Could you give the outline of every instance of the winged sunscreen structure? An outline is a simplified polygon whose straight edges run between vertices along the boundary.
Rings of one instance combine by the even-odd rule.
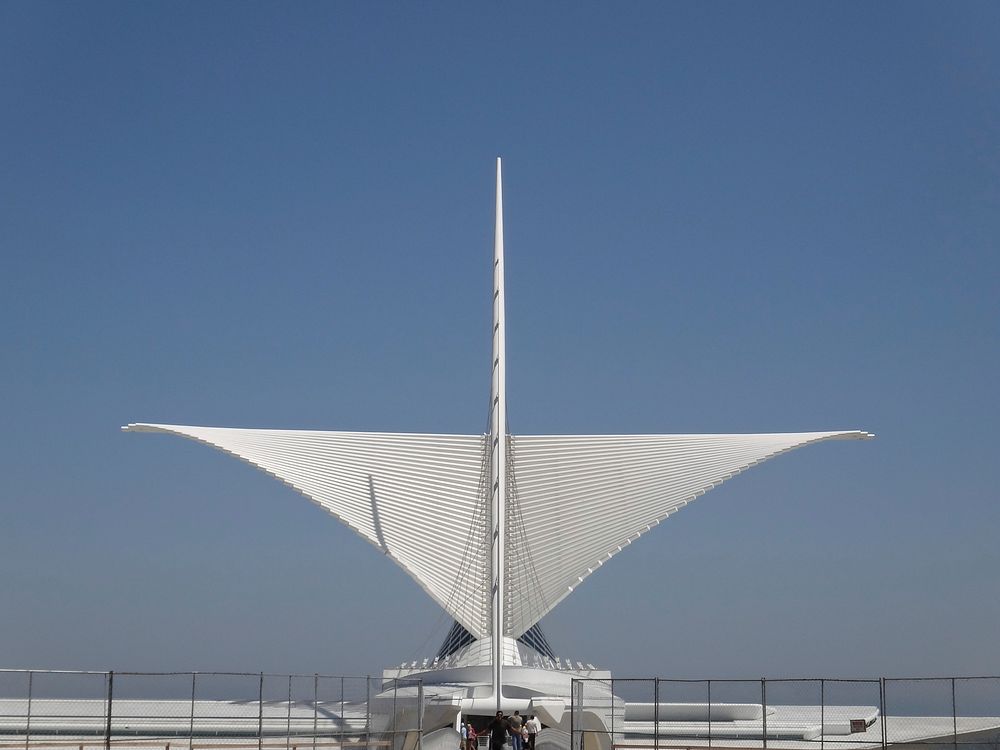
[[[491,415],[487,434],[455,435],[244,429],[134,423],[123,430],[174,434],[202,442],[242,459],[277,478],[312,500],[398,563],[455,621],[433,664],[455,680],[454,669],[465,669],[468,677],[489,666],[490,678],[481,682],[465,712],[526,707],[525,694],[552,695],[550,686],[531,691],[521,678],[515,696],[505,696],[505,667],[522,677],[524,668],[554,668],[557,662],[537,623],[594,571],[670,515],[724,481],[761,462],[795,448],[827,440],[871,438],[870,433],[855,430],[797,433],[674,435],[510,435],[506,425],[504,256],[501,163],[497,158],[495,239],[493,257]]]

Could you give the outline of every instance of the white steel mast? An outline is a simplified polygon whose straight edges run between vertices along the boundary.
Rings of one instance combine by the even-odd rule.
[[[492,688],[497,710],[501,710],[502,690],[502,668],[504,645],[504,599],[505,525],[507,442],[505,389],[505,340],[504,265],[502,192],[501,160],[498,156],[496,163],[496,192],[493,282],[492,374],[491,387],[490,447],[491,487],[491,560],[492,594],[491,634],[492,642]]]

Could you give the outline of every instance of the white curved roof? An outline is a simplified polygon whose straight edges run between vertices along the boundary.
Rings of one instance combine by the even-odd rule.
[[[870,434],[857,431],[715,435],[510,436],[512,471],[508,472],[508,497],[504,632],[513,638],[521,635],[578,586],[590,573],[666,517],[735,474],[785,451],[823,440],[867,438]],[[484,436],[241,429],[130,423],[124,430],[175,434],[209,444],[246,461],[294,487],[393,559],[440,605],[478,639],[490,634],[490,553],[488,534],[486,443]]]

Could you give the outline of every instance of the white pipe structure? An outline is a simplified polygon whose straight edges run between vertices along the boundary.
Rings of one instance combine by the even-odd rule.
[[[490,505],[491,523],[491,627],[492,689],[497,711],[501,710],[502,694],[502,670],[504,645],[505,593],[504,573],[505,563],[507,453],[505,358],[504,250],[501,160],[498,156],[496,163],[495,228],[493,268],[492,331],[492,359],[490,435],[491,499]]]

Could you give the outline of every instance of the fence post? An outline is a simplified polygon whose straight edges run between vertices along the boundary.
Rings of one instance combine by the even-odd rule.
[[[258,712],[258,727],[257,731],[258,739],[258,750],[262,750],[262,734],[263,712],[263,693],[264,675],[261,671],[259,678],[259,689]]]
[[[761,682],[762,721],[762,747],[766,750],[767,746],[767,712],[766,689],[766,679],[762,677]]]
[[[956,680],[953,676],[951,679],[951,693],[952,707],[953,729],[953,743],[955,750],[957,750],[958,745],[957,736],[957,724],[956,701]]]
[[[397,727],[397,708],[398,688],[399,676],[393,681],[393,700],[391,733],[392,743],[392,748],[395,750],[396,745]]]
[[[287,704],[286,727],[286,750],[290,747],[290,723],[292,704],[292,677],[290,674],[288,677]]]
[[[821,714],[821,725],[820,729],[821,743],[821,750],[825,750],[825,679],[821,678],[820,682]]]
[[[31,721],[32,701],[33,671],[29,670],[28,675],[27,715],[26,716],[25,746],[25,750],[28,750],[30,741]]]
[[[195,712],[196,672],[192,672],[192,674],[189,726],[189,750],[193,750],[193,735]]]
[[[365,737],[365,744],[366,750],[368,750],[371,736],[371,709],[370,705],[371,699],[371,678],[369,674],[366,678],[366,698]]]
[[[345,680],[344,676],[341,676],[340,681],[340,725],[341,729],[340,736],[340,746],[342,749],[345,741],[346,726],[345,711]]]
[[[109,670],[108,674],[107,691],[106,708],[105,745],[105,750],[110,750],[112,725],[113,691],[114,672]]]
[[[659,688],[660,678],[654,678],[654,750],[659,750],[659,707],[660,701]]]
[[[575,722],[576,706],[577,684],[577,678],[571,678],[570,724],[570,746],[571,750],[577,750],[575,735]]]
[[[417,746],[418,750],[422,750],[423,715],[424,709],[424,693],[422,680],[419,680],[417,686]]]
[[[615,707],[614,703],[615,697],[615,680],[612,676],[611,681],[609,703],[611,718],[611,735],[609,744],[614,745],[615,727]]]
[[[319,678],[317,672],[314,676],[314,697],[313,704],[314,708],[313,713],[312,744],[313,750],[316,748],[318,712],[318,682]]]
[[[887,747],[887,726],[886,703],[886,681],[884,677],[879,677],[880,695],[881,733],[881,740],[883,750]]]
[[[712,682],[710,678],[707,682],[708,717],[708,747],[712,749],[712,699],[711,690]]]

